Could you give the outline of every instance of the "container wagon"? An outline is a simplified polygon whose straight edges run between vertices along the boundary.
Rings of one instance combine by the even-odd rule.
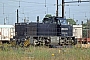
[[[0,25],[0,42],[2,43],[6,43],[7,41],[7,44],[10,40],[11,37],[12,39],[14,35],[15,37],[15,27],[12,25]]]

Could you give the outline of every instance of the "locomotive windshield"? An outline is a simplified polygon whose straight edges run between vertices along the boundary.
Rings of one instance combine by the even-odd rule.
[[[47,17],[49,18],[44,18],[43,21],[43,23],[49,23],[50,24],[51,23],[56,24],[67,25],[67,22],[65,18],[57,17]]]
[[[55,20],[57,20],[57,23],[63,25],[67,25],[67,22],[65,18],[57,17],[55,17]]]

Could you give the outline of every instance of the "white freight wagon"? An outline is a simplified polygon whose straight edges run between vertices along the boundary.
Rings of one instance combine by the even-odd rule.
[[[3,42],[7,41],[7,42],[11,40],[9,39],[14,37],[12,36],[15,36],[15,27],[12,25],[0,25],[0,41]]]
[[[73,36],[75,36],[77,38],[82,38],[82,25],[73,25]]]

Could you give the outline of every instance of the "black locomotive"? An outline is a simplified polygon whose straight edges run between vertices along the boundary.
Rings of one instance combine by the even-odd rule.
[[[47,17],[49,18],[44,18],[41,24],[39,21],[35,22],[25,23],[15,23],[15,37],[14,37],[18,42],[18,40],[22,41],[28,39],[30,40],[30,44],[37,45],[42,45],[40,44],[47,45],[75,45],[76,44],[76,40],[74,36],[73,35],[73,27],[70,25],[68,25],[66,19],[59,17]]]

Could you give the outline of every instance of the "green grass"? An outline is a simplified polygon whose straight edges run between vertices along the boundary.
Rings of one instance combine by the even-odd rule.
[[[8,46],[6,43],[5,45],[3,45],[0,49],[0,60],[90,60],[90,48],[86,49],[82,48],[74,48],[76,47],[70,48],[65,48],[59,49],[61,48],[55,48],[41,47],[35,47],[31,46],[27,48],[23,47],[25,48],[17,47],[18,48]],[[51,55],[54,54],[54,56]],[[59,52],[60,49],[60,54]]]

